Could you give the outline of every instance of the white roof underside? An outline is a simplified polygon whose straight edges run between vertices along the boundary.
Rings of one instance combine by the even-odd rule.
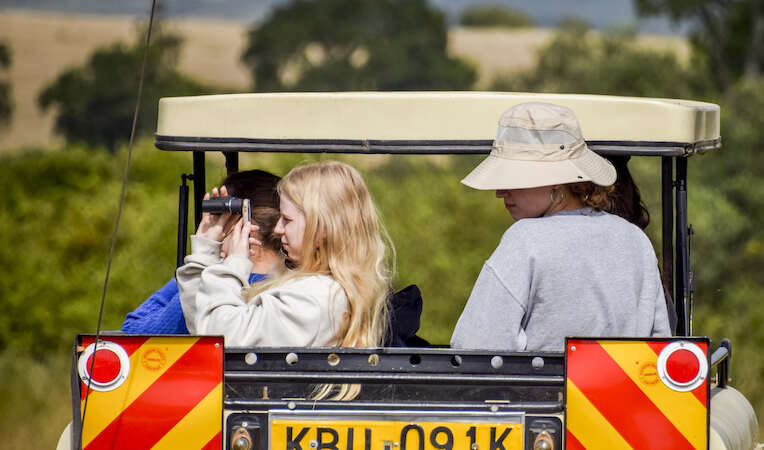
[[[160,100],[156,135],[170,137],[330,140],[404,140],[421,141],[444,140],[492,140],[496,132],[498,120],[502,112],[515,104],[531,101],[555,103],[571,108],[578,117],[586,141],[627,141],[695,143],[719,138],[719,106],[709,103],[681,100],[590,95],[481,92],[343,92],[339,93],[282,93],[240,94],[166,98]]]

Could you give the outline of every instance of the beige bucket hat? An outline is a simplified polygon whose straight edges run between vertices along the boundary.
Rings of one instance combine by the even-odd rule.
[[[484,190],[518,189],[588,181],[604,186],[612,185],[616,179],[616,171],[612,164],[589,149],[586,145],[577,120],[572,110],[564,106],[538,102],[529,102],[516,105],[504,112],[499,121],[498,131],[490,155],[484,160],[463,179],[462,183],[472,188]]]

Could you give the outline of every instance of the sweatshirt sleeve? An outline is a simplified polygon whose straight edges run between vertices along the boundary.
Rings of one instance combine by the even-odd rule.
[[[176,281],[178,286],[180,302],[188,331],[192,334],[198,334],[193,318],[196,316],[196,307],[195,300],[200,287],[202,271],[207,267],[221,262],[220,252],[222,243],[194,235],[193,235],[190,237],[191,243],[191,253],[184,258],[184,265],[177,269],[176,274]]]
[[[454,330],[451,340],[451,346],[455,348],[518,351],[526,350],[527,339],[522,324],[525,311],[521,304],[500,280],[492,266],[487,262],[483,268]]]
[[[187,334],[188,332],[181,307],[177,285],[174,278],[153,294],[136,309],[132,312],[128,313],[122,325],[121,330],[126,333],[139,334]]]
[[[196,326],[200,334],[224,334],[227,346],[257,346],[262,347],[323,345],[317,341],[321,320],[321,307],[317,293],[302,289],[293,285],[284,286],[263,292],[246,304],[236,290],[241,291],[241,286],[236,286],[232,279],[219,277],[225,270],[225,266],[217,265],[209,268],[203,275],[202,287],[197,298],[197,315]],[[218,277],[217,282],[209,282],[208,278]]]
[[[227,346],[305,346],[328,345],[333,336],[332,327],[326,324],[332,319],[325,317],[323,304],[329,303],[337,294],[329,283],[316,283],[314,278],[308,277],[262,292],[247,303],[242,299],[242,277],[246,270],[237,267],[240,262],[229,257],[221,264],[211,266],[203,271],[201,286],[196,298],[197,314],[195,324],[198,334],[221,334],[225,336]]]

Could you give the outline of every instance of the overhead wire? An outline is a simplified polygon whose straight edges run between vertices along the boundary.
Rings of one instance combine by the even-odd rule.
[[[152,30],[156,9],[157,0],[152,0],[151,7],[144,48],[144,52],[140,72],[136,102],[133,114],[126,161],[116,219],[111,239],[109,255],[100,303],[98,319],[91,362],[88,371],[88,381],[80,423],[78,448],[82,448],[82,432],[84,428],[89,397],[92,389],[91,385],[101,331],[106,296],[108,287],[110,272],[114,255],[121,216],[125,200],[129,172],[141,101]]]

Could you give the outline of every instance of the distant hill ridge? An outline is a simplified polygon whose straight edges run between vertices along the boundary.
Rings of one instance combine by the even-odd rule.
[[[605,29],[626,24],[635,24],[641,32],[663,34],[682,34],[686,27],[674,27],[665,19],[639,20],[633,5],[634,0],[546,0],[542,1],[524,0],[428,0],[430,4],[444,12],[451,24],[455,25],[462,10],[466,7],[484,4],[497,4],[520,10],[532,18],[537,25],[544,27],[556,26],[561,19],[572,16],[584,19],[595,29]],[[164,15],[170,18],[192,18],[225,19],[248,24],[262,20],[273,7],[287,2],[287,0],[162,0],[160,4]],[[0,0],[0,9],[8,8],[75,13],[145,16],[149,14],[151,3],[147,0],[141,2],[117,0],[20,0]]]

